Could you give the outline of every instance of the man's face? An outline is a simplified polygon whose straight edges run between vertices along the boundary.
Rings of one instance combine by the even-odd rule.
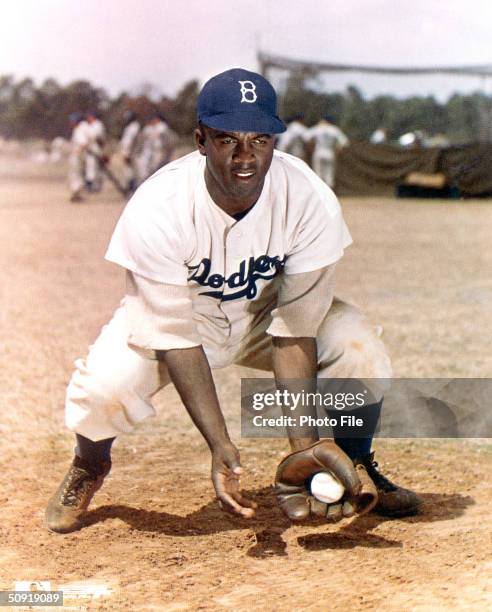
[[[249,206],[253,205],[261,194],[265,177],[270,167],[273,155],[274,141],[271,135],[251,132],[226,132],[203,126],[196,130],[195,136],[198,148],[201,154],[207,157],[207,168],[206,172],[207,186],[212,197],[217,204],[227,201],[233,201],[238,204]]]

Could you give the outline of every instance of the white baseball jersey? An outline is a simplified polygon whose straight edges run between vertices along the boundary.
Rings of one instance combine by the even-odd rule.
[[[106,135],[106,131],[103,123],[98,119],[91,122],[87,122],[87,130],[89,141],[89,147],[91,151],[97,154],[101,153],[101,147],[99,143],[105,139]]]
[[[330,159],[334,158],[334,154],[337,147],[342,147],[348,145],[348,140],[345,135],[337,126],[322,122],[309,129],[306,138],[315,141],[315,147],[313,155],[316,156]]]
[[[137,137],[140,131],[140,123],[136,120],[132,120],[124,129],[120,141],[120,149],[122,153],[125,157],[130,157],[134,151]]]
[[[142,131],[143,148],[149,150],[149,152],[156,152],[161,153],[164,147],[166,134],[169,132],[169,126],[163,121],[159,121],[159,122],[147,124]]]
[[[298,121],[292,121],[288,126],[286,131],[279,136],[277,141],[276,148],[280,151],[286,152],[297,157],[301,158],[305,155],[304,147],[308,130],[308,128]]]
[[[90,139],[89,136],[88,123],[85,121],[81,121],[72,129],[71,141],[72,153],[77,154],[81,153],[89,144]]]
[[[288,154],[275,152],[260,198],[248,214],[238,221],[231,217],[215,204],[207,190],[204,177],[206,158],[194,152],[169,164],[158,171],[139,188],[128,204],[116,227],[106,255],[107,259],[120,265],[137,275],[158,283],[188,288],[192,304],[192,315],[199,334],[217,347],[217,361],[224,358],[223,353],[234,349],[275,306],[280,274],[298,274],[318,270],[337,261],[351,242],[336,196],[303,162]]]

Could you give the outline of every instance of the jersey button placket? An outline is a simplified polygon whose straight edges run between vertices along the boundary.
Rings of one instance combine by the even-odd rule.
[[[224,254],[225,274],[226,283],[224,289],[226,292],[229,288],[227,284],[227,280],[233,273],[238,271],[238,265],[242,255],[240,254],[241,248],[237,243],[239,239],[242,235],[241,231],[236,229],[236,226],[232,226],[229,230],[226,236]]]
[[[223,314],[228,326],[227,333],[227,340],[225,340],[224,344],[227,344],[231,334],[231,324],[228,317],[226,309],[224,307],[225,303],[223,299],[223,295],[227,288],[227,280],[229,272],[228,259],[228,245],[230,238],[230,232],[231,232],[230,228],[226,232],[224,238],[223,263],[224,284],[221,298],[219,301],[218,306],[220,310]]]

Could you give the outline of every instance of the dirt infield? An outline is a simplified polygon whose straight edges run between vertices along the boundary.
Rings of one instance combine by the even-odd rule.
[[[239,439],[239,378],[251,372],[234,367],[214,373],[231,433],[240,446],[245,473],[242,486],[259,504],[258,516],[249,522],[223,514],[215,503],[209,477],[209,456],[206,448],[170,386],[156,398],[158,416],[115,443],[113,473],[96,497],[84,530],[64,537],[47,532],[43,523],[44,505],[69,464],[73,440],[63,427],[63,397],[74,359],[83,354],[123,295],[123,274],[101,258],[123,203],[111,186],[81,205],[69,205],[61,169],[34,164],[0,155],[0,251],[2,263],[0,400],[1,404],[0,591],[13,589],[16,581],[50,581],[52,589],[64,589],[67,608],[95,610],[378,610],[482,610],[492,607],[491,503],[492,441],[378,441],[375,449],[386,474],[422,494],[426,503],[419,517],[391,521],[372,515],[351,523],[290,525],[277,508],[271,486],[275,466],[287,449],[283,441]],[[382,323],[397,377],[488,377],[492,371],[490,332],[492,328],[492,248],[492,204],[485,202],[430,202],[354,199],[342,201],[355,241],[338,269],[338,295],[361,306],[375,322]]]

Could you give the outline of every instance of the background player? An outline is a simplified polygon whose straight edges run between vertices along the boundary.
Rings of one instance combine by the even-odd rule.
[[[174,149],[176,137],[174,133],[165,121],[161,114],[155,113],[148,121],[141,133],[140,151],[138,155],[137,162],[139,173],[139,182],[141,183],[155,172],[159,168],[170,160]]]
[[[306,161],[306,137],[308,133],[308,129],[304,123],[304,116],[301,114],[296,114],[286,120],[287,126],[286,131],[279,136],[276,143],[276,148],[281,151],[288,153]]]
[[[85,172],[86,152],[89,145],[88,123],[83,119],[83,114],[77,112],[70,114],[69,119],[72,130],[71,139],[71,147],[68,166],[68,180],[70,192],[70,202],[79,202],[83,200],[81,193],[85,183]]]
[[[119,150],[123,158],[125,165],[125,185],[129,193],[135,191],[137,184],[138,169],[137,156],[137,142],[141,127],[136,114],[128,110],[123,117],[124,125],[119,144]]]
[[[92,111],[87,114],[87,130],[89,142],[86,152],[85,171],[85,179],[86,187],[89,192],[98,192],[102,189],[103,175],[100,164],[103,157],[103,152],[106,139],[106,130],[104,125],[95,112]]]
[[[312,168],[316,173],[330,188],[334,188],[335,176],[336,158],[338,151],[349,143],[348,139],[344,133],[334,123],[334,119],[329,115],[325,115],[316,125],[309,129],[305,137],[311,144],[313,149],[312,156]]]

